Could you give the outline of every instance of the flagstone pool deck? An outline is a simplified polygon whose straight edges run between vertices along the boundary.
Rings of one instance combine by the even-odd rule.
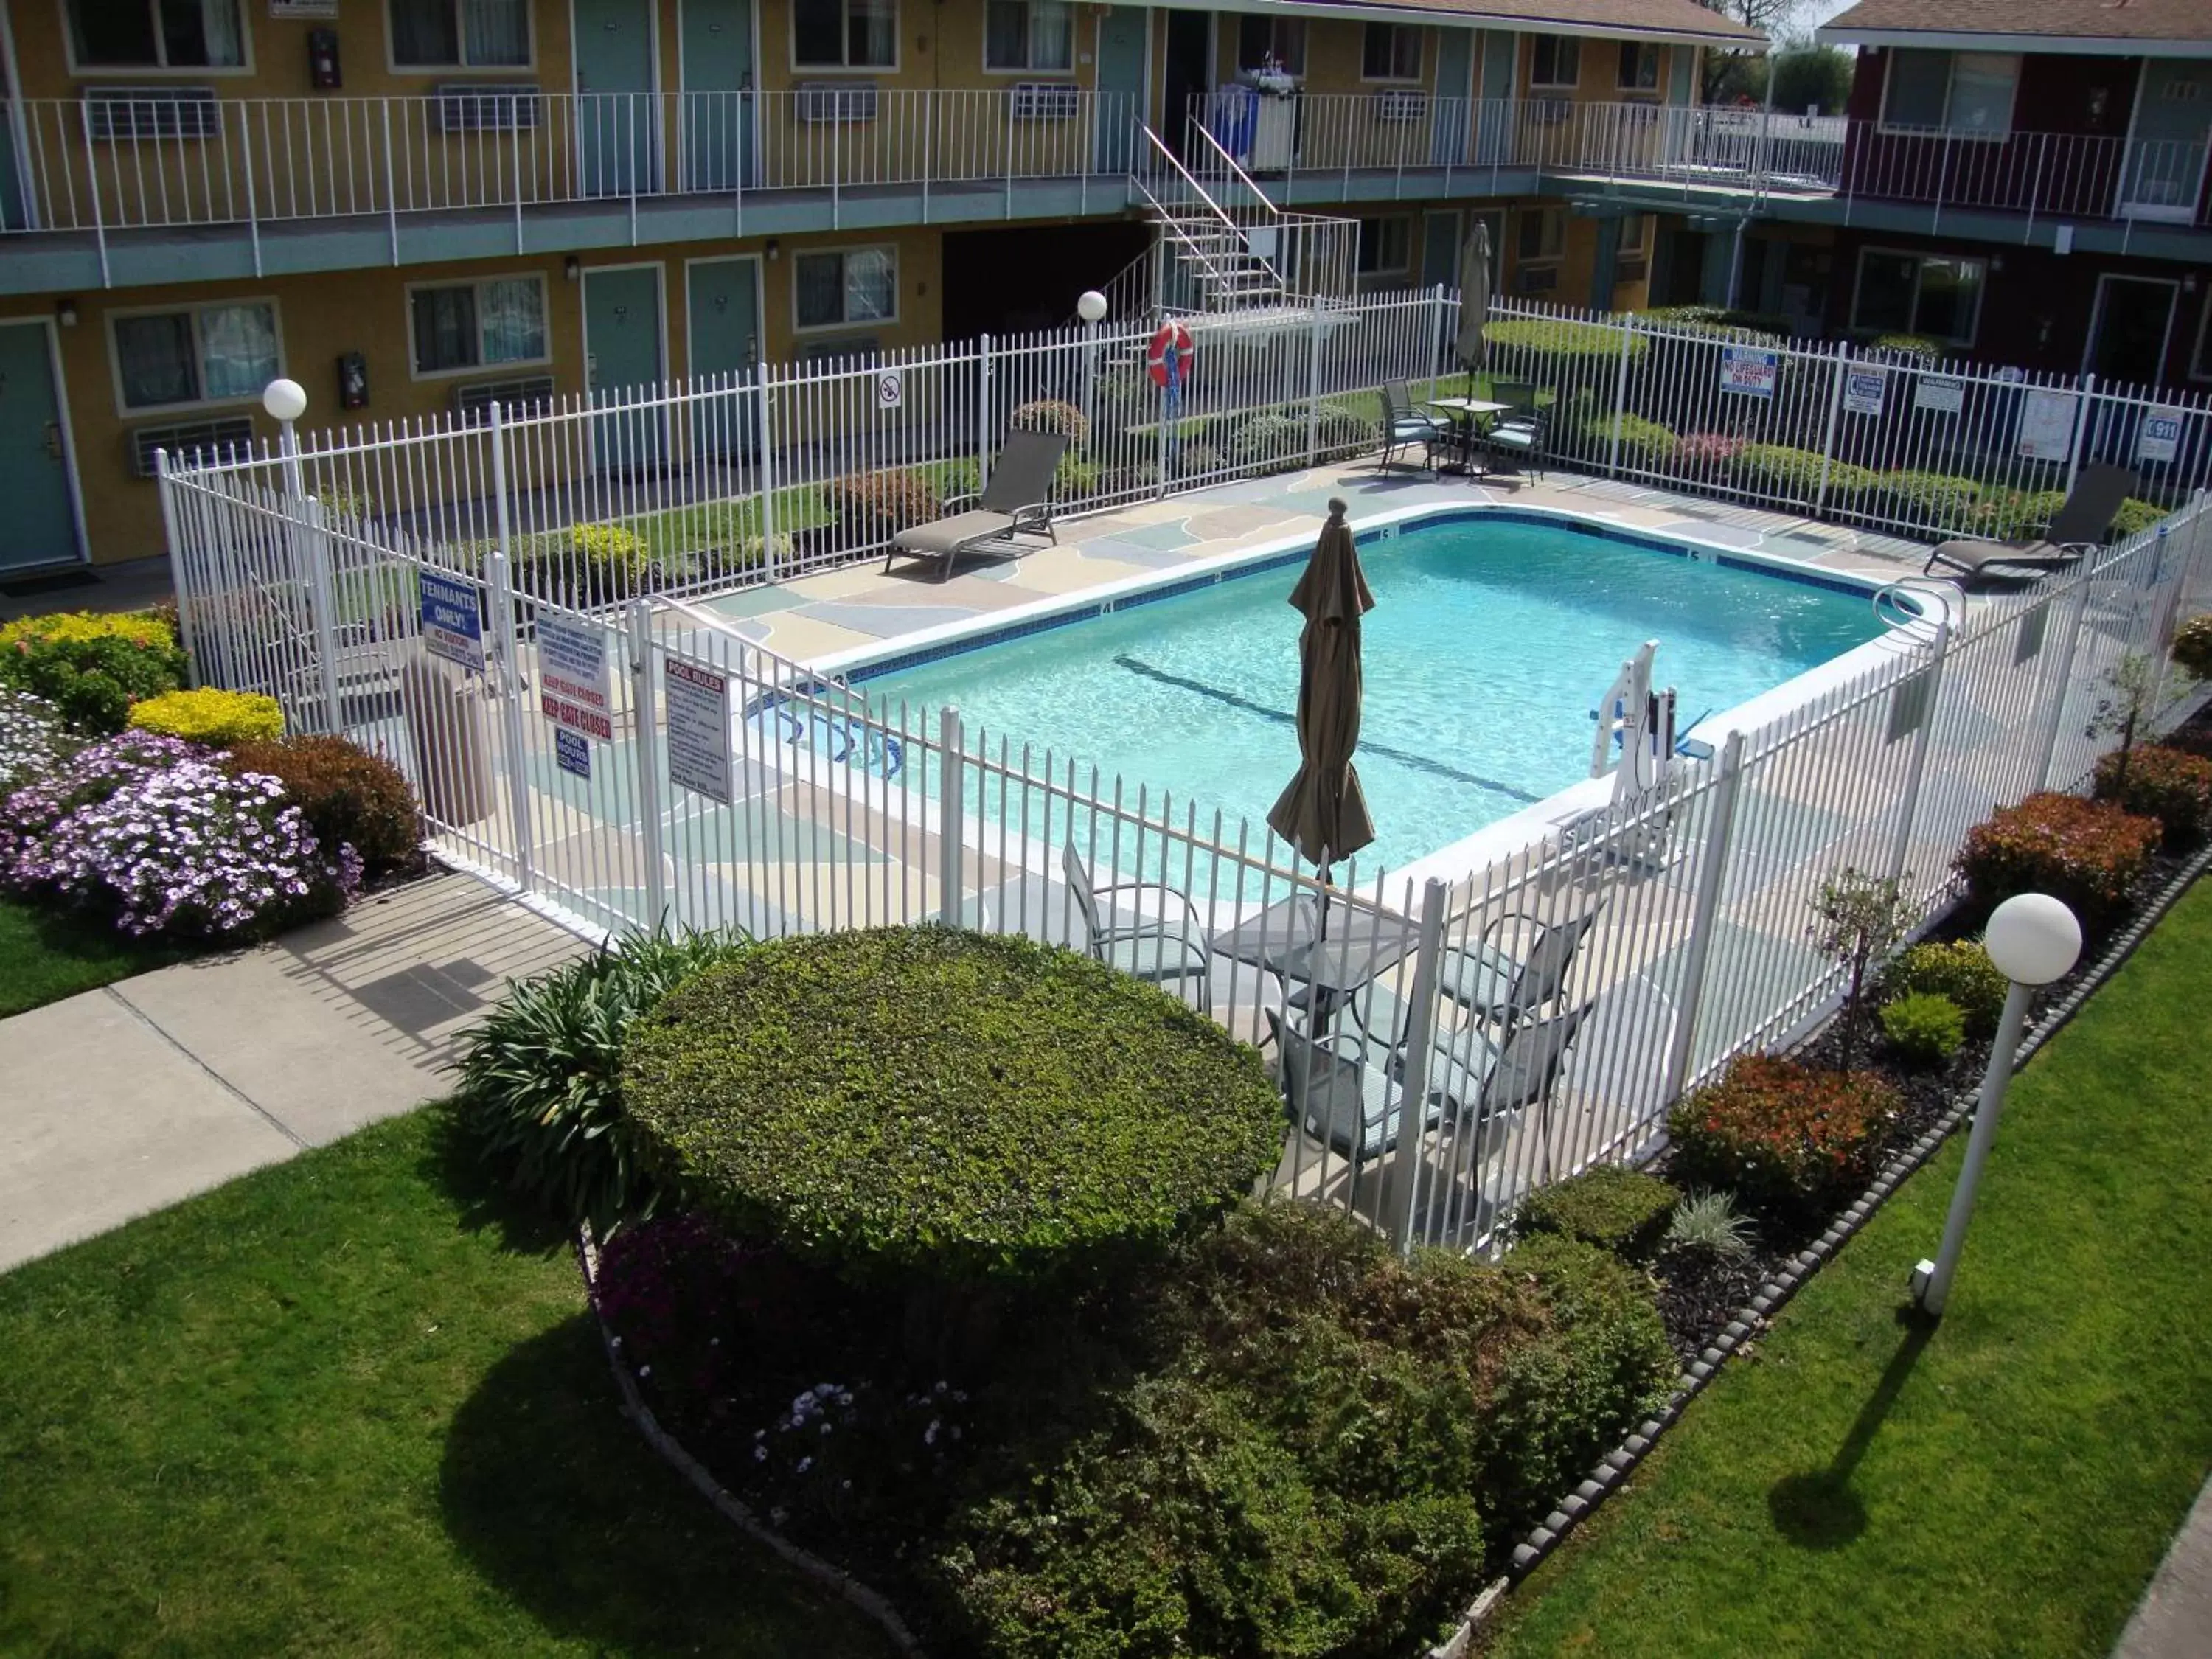
[[[1061,523],[1059,543],[1014,559],[972,557],[941,582],[932,568],[906,562],[888,574],[877,559],[703,602],[742,635],[781,656],[811,665],[932,629],[1183,568],[1285,539],[1317,535],[1332,495],[1346,499],[1353,527],[1380,515],[1431,507],[1522,506],[1573,513],[1620,526],[1887,580],[1919,573],[1927,548],[1903,539],[1780,512],[1707,500],[1642,485],[1553,471],[1540,479],[1506,476],[1478,480],[1401,471],[1380,473],[1363,462],[1224,483],[1192,495],[1139,502]]]

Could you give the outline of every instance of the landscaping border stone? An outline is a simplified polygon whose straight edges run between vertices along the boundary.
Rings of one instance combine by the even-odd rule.
[[[623,1413],[635,1423],[649,1445],[740,1531],[771,1551],[799,1573],[873,1619],[902,1654],[925,1659],[924,1649],[887,1598],[852,1575],[798,1546],[769,1525],[728,1491],[661,1425],[643,1397],[622,1349],[621,1339],[610,1329],[600,1310],[598,1288],[599,1252],[587,1226],[579,1231],[576,1241],[578,1259],[592,1316],[623,1403]]]
[[[1868,1188],[1815,1240],[1765,1282],[1707,1348],[1684,1371],[1668,1401],[1613,1450],[1515,1549],[1510,1574],[1485,1588],[1447,1641],[1425,1650],[1425,1659],[1463,1659],[1480,1628],[1497,1613],[1512,1589],[1549,1554],[1572,1528],[1616,1491],[1686,1407],[1724,1365],[1938,1149],[1975,1111],[1978,1089],[1963,1091],[1935,1125],[1887,1163]],[[2014,1053],[2015,1074],[2126,961],[2154,927],[2212,864],[2212,845],[2199,851],[2110,943],[2091,969],[2039,1017]]]

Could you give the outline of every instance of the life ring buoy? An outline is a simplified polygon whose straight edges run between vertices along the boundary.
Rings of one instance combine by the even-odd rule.
[[[1194,346],[1189,331],[1179,322],[1164,322],[1151,340],[1147,356],[1147,370],[1154,384],[1165,387],[1172,376],[1177,384],[1187,382]],[[1170,363],[1170,352],[1176,358],[1171,370]]]

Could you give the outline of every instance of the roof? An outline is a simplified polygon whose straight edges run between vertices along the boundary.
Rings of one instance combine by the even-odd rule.
[[[2184,55],[2157,51],[2158,43],[2212,51],[2212,4],[2206,0],[1862,0],[1817,30],[1822,40],[1873,45],[1954,45],[2002,40],[2052,52],[2081,52],[2141,55],[2148,44],[2154,55]]]
[[[1766,49],[1766,36],[1692,0],[1169,0],[1169,3],[1234,11],[1291,12],[1343,17],[1445,14],[1477,27],[1491,24],[1519,29],[1616,38],[1640,38]]]

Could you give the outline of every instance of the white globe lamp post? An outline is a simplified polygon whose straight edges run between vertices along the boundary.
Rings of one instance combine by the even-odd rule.
[[[280,426],[280,451],[284,465],[288,487],[295,501],[302,494],[295,423],[306,411],[308,401],[307,392],[297,381],[281,378],[270,382],[264,389],[262,400],[264,410]]]
[[[1911,1274],[1911,1291],[1919,1306],[1932,1317],[1943,1314],[1975,1202],[1980,1177],[1995,1136],[2028,1006],[2035,989],[2063,977],[2078,960],[2082,940],[2078,920],[2062,902],[2047,895],[2029,893],[2004,901],[1991,915],[1984,941],[1993,964],[2011,981],[1983,1081],[1964,1164],[1952,1201],[1937,1258],[1919,1262]]]
[[[1093,409],[1097,369],[1097,338],[1098,325],[1109,312],[1109,301],[1102,292],[1091,289],[1082,293],[1077,301],[1077,313],[1084,326],[1085,344],[1084,357],[1084,382],[1081,408],[1086,422],[1091,419]]]

